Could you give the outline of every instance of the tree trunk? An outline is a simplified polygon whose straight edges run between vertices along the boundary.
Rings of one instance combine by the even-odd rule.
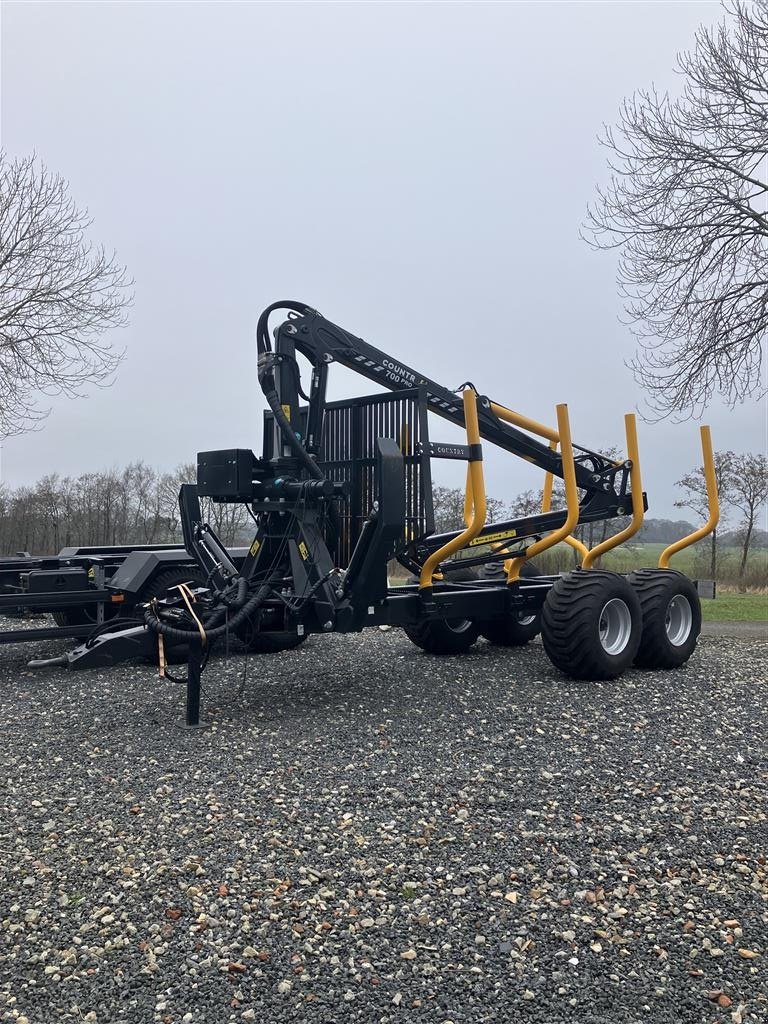
[[[714,582],[717,578],[717,529],[715,528],[711,535],[711,546],[710,569],[711,578]]]
[[[744,579],[749,550],[754,523],[753,518],[747,520],[746,530],[744,536],[743,546],[741,559],[738,576],[738,589],[740,593],[746,592],[746,584]]]

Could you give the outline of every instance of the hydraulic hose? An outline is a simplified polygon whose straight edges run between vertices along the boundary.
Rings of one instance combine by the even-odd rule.
[[[105,633],[120,631],[144,624],[144,620],[134,616],[122,618],[118,616],[95,627],[85,640],[85,646],[89,648],[93,646],[97,638]]]
[[[235,629],[262,605],[271,592],[270,585],[263,585],[227,622],[225,618],[228,608],[234,607],[237,599],[230,598],[226,608],[218,608],[202,624],[207,642],[211,642],[230,630]],[[183,629],[162,621],[150,604],[144,612],[144,621],[148,628],[172,641],[187,643],[201,635],[197,628]],[[247,588],[247,581],[241,579],[238,583],[238,594]],[[240,584],[244,585],[241,589]]]
[[[268,330],[268,321],[271,314],[280,309],[286,309],[304,315],[317,312],[307,304],[294,300],[282,300],[271,304],[261,313],[257,325],[257,343],[259,354],[271,352],[271,343]]]
[[[236,592],[233,598],[226,592],[230,589],[229,587],[225,590],[218,593],[217,598],[219,602],[227,606],[227,608],[240,608],[245,603],[247,595],[247,580],[242,577],[238,577],[236,584]]]
[[[260,315],[257,326],[258,374],[259,383],[282,435],[292,452],[313,479],[323,481],[326,477],[320,468],[304,447],[283,410],[278,393],[274,373],[275,358],[273,354],[269,334],[268,323],[270,314],[279,309],[287,309],[302,315],[317,313],[310,305],[293,300],[282,300],[268,306]],[[331,503],[328,509],[329,519],[333,537],[328,539],[329,548],[334,552],[340,533],[340,524],[337,509]]]
[[[293,300],[282,300],[268,306],[260,315],[257,326],[258,376],[260,385],[278,426],[285,441],[310,475],[315,479],[322,480],[325,476],[301,443],[282,408],[277,390],[274,373],[274,363],[268,327],[269,315],[279,309],[291,310],[304,316],[315,311],[309,305]]]
[[[306,450],[297,436],[282,408],[274,381],[274,375],[270,367],[262,376],[261,369],[259,379],[264,394],[283,437],[290,447],[292,452],[300,461],[309,474],[316,480],[321,480],[325,479],[323,472]]]

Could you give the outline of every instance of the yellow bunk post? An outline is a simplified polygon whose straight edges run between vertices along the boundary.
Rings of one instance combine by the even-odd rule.
[[[468,482],[471,488],[471,500],[472,506],[471,521],[465,530],[429,556],[422,567],[419,582],[419,589],[431,588],[434,573],[441,561],[460,550],[479,534],[485,524],[486,512],[486,501],[482,459],[470,459],[468,466]],[[471,388],[466,388],[463,393],[464,412],[467,440],[470,447],[481,445],[477,406],[477,393]],[[465,511],[468,507],[468,501],[465,496]]]
[[[675,542],[662,551],[658,563],[658,569],[669,569],[669,559],[678,552],[711,534],[718,524],[720,513],[718,492],[710,428],[703,425],[700,430],[703,459],[703,465],[709,508],[709,517],[707,523],[697,531]]]
[[[548,472],[545,477],[545,481],[542,496],[542,504],[541,509],[543,513],[551,511],[551,503],[554,478],[552,473]],[[588,553],[588,548],[580,541],[576,538],[571,536],[566,536],[563,541],[581,554],[582,560]],[[550,441],[550,449],[556,450],[557,446],[557,441]]]
[[[567,516],[562,527],[528,547],[524,556],[519,556],[510,560],[507,576],[508,583],[513,583],[517,581],[522,566],[527,559],[553,546],[571,534],[578,522],[579,514],[579,503],[567,405],[561,404],[556,407],[558,431],[549,431],[545,435],[552,441],[560,441],[566,496]]]
[[[543,437],[551,441],[557,442],[561,439],[558,431],[521,414],[515,412],[507,408],[496,403],[490,402],[490,409],[498,418]]]
[[[490,409],[497,417],[518,427],[538,435],[550,441],[550,448],[555,449],[560,439],[560,434],[557,430],[496,403],[490,402]],[[508,559],[503,562],[504,569],[509,574],[514,559]],[[492,550],[503,552],[505,545],[492,545]],[[546,474],[549,478],[550,496],[552,483],[550,474]],[[542,511],[548,511],[542,504]],[[548,484],[545,479],[545,491]],[[580,542],[574,541],[575,545]]]
[[[465,492],[463,516],[465,527],[469,528],[472,521],[474,503],[472,486],[471,463],[468,463],[467,467],[465,487]]]
[[[643,496],[636,425],[636,420],[634,414],[625,414],[625,429],[628,456],[631,461],[630,478],[632,501],[632,520],[626,528],[587,552],[582,562],[582,568],[587,569],[592,568],[594,563],[601,555],[625,542],[639,530],[643,522],[644,514]]]

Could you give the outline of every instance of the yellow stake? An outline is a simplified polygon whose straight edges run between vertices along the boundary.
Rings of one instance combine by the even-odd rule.
[[[468,482],[471,488],[472,511],[471,521],[465,530],[429,556],[422,567],[419,582],[419,589],[431,588],[434,573],[441,561],[464,547],[479,534],[485,524],[486,512],[486,501],[482,460],[468,462]],[[468,445],[481,444],[477,406],[477,393],[469,387],[463,391],[464,414]],[[469,505],[465,499],[465,510]]]
[[[542,497],[542,514],[551,511],[551,503],[554,478],[552,473],[548,472],[545,477],[545,480]],[[576,538],[571,536],[564,537],[564,542],[577,551],[584,558],[588,553],[588,547]],[[549,449],[556,450],[557,446],[557,441],[550,441]]]
[[[463,515],[464,523],[467,528],[471,525],[474,505],[472,486],[471,463],[468,463],[467,466]]]
[[[562,527],[528,547],[525,555],[510,559],[507,578],[509,583],[516,582],[519,576],[520,569],[526,560],[553,546],[570,535],[578,522],[579,514],[579,503],[567,405],[561,404],[556,407],[558,430],[556,437],[552,437],[553,431],[549,431],[550,440],[560,440],[566,497],[567,515]]]
[[[591,569],[596,559],[606,552],[616,547],[634,535],[641,527],[644,516],[643,496],[635,415],[628,413],[625,417],[625,430],[627,442],[627,452],[632,464],[630,471],[630,479],[632,499],[632,520],[626,528],[587,552],[582,562],[582,568]]]
[[[669,569],[669,560],[673,555],[708,535],[712,533],[718,524],[720,514],[719,501],[711,434],[709,426],[702,426],[700,430],[703,459],[704,474],[708,499],[709,515],[707,523],[697,531],[675,542],[662,551],[657,566],[662,569]]]
[[[558,432],[551,428],[532,419],[507,408],[492,402],[490,406],[491,411],[499,418],[516,426],[529,431],[545,438],[551,441],[557,442],[560,438]]]

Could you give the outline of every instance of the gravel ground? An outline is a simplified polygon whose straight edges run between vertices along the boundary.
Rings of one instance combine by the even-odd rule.
[[[176,729],[184,690],[136,664],[105,673],[29,672],[24,661],[52,644],[0,650],[0,724],[4,773],[0,817],[0,1018],[24,1024],[76,1021],[235,1024],[245,1021],[483,1022],[735,1024],[768,1020],[768,748],[767,643],[706,637],[686,669],[675,673],[632,672],[616,683],[577,683],[559,678],[538,644],[510,653],[482,643],[461,659],[424,656],[397,631],[313,639],[292,654],[251,658],[243,686],[243,657],[212,661],[205,678],[211,730],[194,734]]]
[[[756,638],[768,641],[768,622],[762,621],[704,621],[702,625],[702,631],[705,635]]]

